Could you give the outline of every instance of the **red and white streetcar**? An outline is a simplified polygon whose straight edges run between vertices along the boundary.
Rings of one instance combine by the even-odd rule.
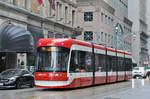
[[[117,50],[110,48],[106,48],[103,46],[90,43],[82,41],[71,39],[65,39],[60,38],[56,39],[41,39],[38,41],[37,58],[36,66],[35,79],[35,86],[41,88],[74,88],[88,86],[101,84],[110,83],[114,82],[127,80],[132,77],[131,74],[132,60],[131,53],[128,53],[123,51]]]

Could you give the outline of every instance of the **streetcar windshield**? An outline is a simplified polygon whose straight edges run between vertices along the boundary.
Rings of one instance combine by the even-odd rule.
[[[39,69],[36,71],[43,72],[41,71],[46,72],[67,72],[67,69],[69,57],[69,51],[71,51],[67,48],[59,47],[42,47],[38,48],[38,67],[37,69]]]

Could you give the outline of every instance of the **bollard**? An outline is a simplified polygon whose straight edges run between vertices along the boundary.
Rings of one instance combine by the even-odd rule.
[[[135,88],[135,81],[136,80],[132,79],[132,88]]]
[[[141,81],[141,85],[144,86],[145,82],[143,78]]]
[[[148,76],[148,79],[150,85],[150,76]]]

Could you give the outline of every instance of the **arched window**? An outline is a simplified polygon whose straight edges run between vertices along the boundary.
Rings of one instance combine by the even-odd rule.
[[[123,34],[123,30],[121,24],[117,23],[117,25],[115,27],[114,40],[114,44],[116,45],[114,45],[116,49],[121,50],[125,49],[123,48],[124,46]]]

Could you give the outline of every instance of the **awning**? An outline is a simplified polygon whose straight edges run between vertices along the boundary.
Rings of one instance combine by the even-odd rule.
[[[21,27],[10,24],[8,24],[8,25],[4,27],[4,28],[0,30],[0,51],[7,52],[29,52],[33,50],[35,48],[31,47],[33,46],[31,42],[32,38],[33,38],[30,32]]]

